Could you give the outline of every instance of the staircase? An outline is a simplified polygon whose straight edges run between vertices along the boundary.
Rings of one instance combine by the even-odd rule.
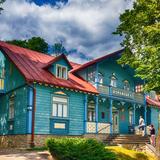
[[[116,135],[111,135],[107,137],[107,138],[104,142],[111,145],[126,144],[144,144],[149,143],[149,137],[147,136],[143,136],[143,137],[139,135],[129,135],[115,134]]]

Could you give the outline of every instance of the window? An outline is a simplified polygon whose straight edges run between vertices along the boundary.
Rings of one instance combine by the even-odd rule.
[[[99,72],[98,75],[98,80],[99,84],[103,85],[101,84],[105,83],[102,81],[104,81],[104,77],[102,73]]]
[[[117,79],[115,75],[115,73],[112,73],[110,84],[111,86],[116,87],[117,87]]]
[[[67,79],[68,75],[67,77],[67,67],[59,65],[57,65],[56,68],[56,75],[58,78]]]
[[[95,81],[95,68],[92,66],[88,68],[88,81],[92,83],[96,82]]]
[[[135,88],[135,92],[138,93],[143,92],[143,85],[137,85]]]
[[[88,106],[88,121],[90,122],[94,122],[95,120],[95,106],[94,102],[90,102]]]
[[[52,116],[57,117],[67,117],[68,115],[68,98],[66,97],[62,97],[54,96],[53,99],[52,114]]]
[[[9,117],[10,121],[12,119],[14,119],[14,103],[15,97],[13,96],[11,96],[9,100]]]
[[[124,89],[129,91],[130,87],[129,83],[126,79],[124,82]]]

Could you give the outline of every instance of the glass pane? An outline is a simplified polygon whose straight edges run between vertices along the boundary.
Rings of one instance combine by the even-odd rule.
[[[61,67],[59,66],[57,66],[57,77],[61,78]]]
[[[62,117],[62,109],[63,105],[62,104],[58,104],[58,117]]]
[[[63,117],[67,117],[67,105],[63,105]]]
[[[62,70],[62,77],[63,79],[67,79],[67,69],[63,67]]]
[[[52,116],[57,116],[57,104],[54,103],[53,105]]]

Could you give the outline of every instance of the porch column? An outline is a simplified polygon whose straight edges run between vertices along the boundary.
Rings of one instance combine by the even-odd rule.
[[[146,99],[146,95],[144,93],[144,118],[145,126],[148,126],[147,125],[147,106]],[[146,133],[146,127],[145,128],[145,135]]]
[[[87,109],[88,99],[88,95],[86,93],[84,101],[84,135],[86,133],[87,129],[86,122],[87,124]]]
[[[96,113],[95,117],[96,125],[96,133],[98,133],[98,96],[96,96],[96,104],[95,113]]]
[[[109,111],[110,115],[109,113],[110,117],[110,132],[112,135],[113,130],[112,132],[112,127],[113,123],[112,118],[113,117],[112,112],[113,100],[111,99],[109,99],[110,105]]]
[[[134,127],[136,123],[135,120],[136,108],[136,104],[133,104],[133,123]]]

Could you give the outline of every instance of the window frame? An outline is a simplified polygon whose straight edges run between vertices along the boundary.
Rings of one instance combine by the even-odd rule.
[[[89,101],[87,109],[87,121],[90,122],[95,122],[96,120],[96,108],[95,103],[90,103]],[[90,119],[90,115],[91,115],[91,121]],[[89,115],[90,112],[91,114]],[[91,106],[92,106],[92,107],[91,108]],[[94,107],[93,108],[93,106],[94,106]]]
[[[56,64],[56,77],[59,78],[64,79],[68,79],[68,67],[64,66],[65,65]],[[60,75],[58,75],[58,66],[60,69]],[[63,70],[64,68],[66,72],[64,76],[63,75]]]
[[[117,87],[117,78],[116,76],[115,73],[112,73],[112,75],[110,76],[110,86],[112,86],[112,87]],[[114,80],[113,86],[111,83],[113,79]],[[114,78],[114,79],[113,78]],[[116,82],[116,83],[115,82]],[[115,85],[114,85],[115,84]]]
[[[51,117],[62,118],[63,119],[64,117],[64,119],[69,117],[69,98],[67,96],[57,95],[52,95],[52,100],[51,113]],[[63,99],[63,98],[67,100],[67,102],[58,101],[54,101],[54,97],[58,98]],[[59,113],[59,108],[60,104],[62,108],[61,116],[59,115],[60,111]],[[56,104],[56,110],[55,108],[56,113],[54,116],[54,114],[53,110],[54,112],[54,104]],[[64,113],[64,109],[66,107],[65,111]],[[65,112],[65,117],[64,115]]]
[[[123,81],[123,88],[124,88],[124,90],[126,90],[129,91],[130,90],[130,84],[129,81],[125,79],[125,80]],[[127,85],[124,84],[127,84]],[[128,86],[127,85],[128,85]]]
[[[13,95],[9,97],[9,103],[8,116],[9,121],[10,120],[14,120],[15,116],[15,95]],[[11,102],[12,99],[12,104]],[[12,110],[11,108],[12,105]]]

